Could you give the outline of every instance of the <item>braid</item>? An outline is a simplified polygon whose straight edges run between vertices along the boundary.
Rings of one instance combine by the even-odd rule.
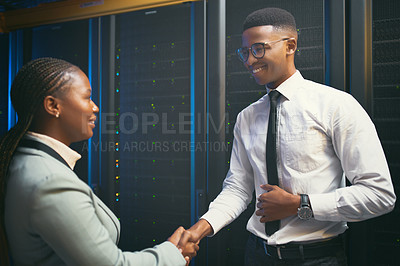
[[[6,177],[9,165],[20,140],[25,134],[29,128],[36,112],[43,103],[45,97],[63,89],[67,85],[69,80],[66,74],[77,70],[79,68],[72,64],[61,59],[49,58],[39,58],[28,63],[21,68],[13,81],[11,89],[11,100],[14,108],[18,116],[18,123],[6,133],[0,140],[0,234],[0,265],[8,265],[8,255],[6,238],[4,228],[4,207],[6,183]]]

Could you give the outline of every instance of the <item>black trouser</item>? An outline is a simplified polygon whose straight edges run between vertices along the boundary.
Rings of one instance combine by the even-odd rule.
[[[276,249],[270,249],[271,254],[267,256],[266,252],[269,248],[264,246],[262,239],[250,233],[246,249],[244,266],[273,266],[277,265],[304,266],[318,266],[322,265],[343,266],[347,266],[347,261],[345,253],[344,245],[339,243],[342,242],[342,239],[329,242],[323,242],[304,245],[299,249],[300,245],[291,244],[281,248],[279,252],[276,252]],[[280,259],[277,254],[281,255]],[[302,251],[298,252],[298,250]]]

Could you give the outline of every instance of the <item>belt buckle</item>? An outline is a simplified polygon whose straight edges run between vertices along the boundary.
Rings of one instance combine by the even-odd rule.
[[[273,256],[268,252],[266,241],[263,241],[263,243],[265,254],[271,257]],[[281,260],[282,259],[281,252],[281,248],[280,246],[276,246],[278,258]]]

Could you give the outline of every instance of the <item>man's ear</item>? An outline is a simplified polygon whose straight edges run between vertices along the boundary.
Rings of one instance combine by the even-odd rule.
[[[294,54],[296,52],[297,46],[297,42],[296,38],[291,38],[287,40],[287,54],[290,55]]]
[[[45,97],[43,103],[44,111],[50,115],[58,118],[60,114],[60,109],[59,100],[56,98],[50,95],[49,95]]]

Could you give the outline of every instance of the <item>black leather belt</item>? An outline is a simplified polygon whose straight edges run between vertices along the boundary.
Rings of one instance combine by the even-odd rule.
[[[342,235],[328,240],[306,244],[298,244],[290,243],[282,245],[273,246],[271,245],[267,245],[263,239],[257,237],[258,241],[262,241],[266,254],[276,259],[285,260],[296,259],[301,260],[322,257],[331,256],[335,256],[336,253],[340,251],[344,251],[344,240]]]

